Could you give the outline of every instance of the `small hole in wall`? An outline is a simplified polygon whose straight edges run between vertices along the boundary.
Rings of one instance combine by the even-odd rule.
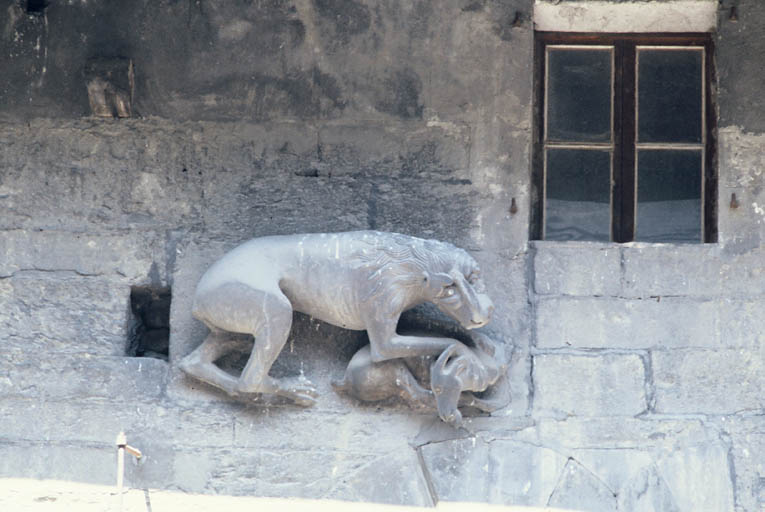
[[[42,14],[47,6],[47,0],[26,0],[26,12],[29,14],[33,14],[37,15]]]
[[[131,310],[128,332],[126,355],[132,357],[149,357],[167,360],[169,353],[169,322],[171,298],[171,291],[169,287],[160,287],[142,286],[140,287],[132,287],[130,296]]]

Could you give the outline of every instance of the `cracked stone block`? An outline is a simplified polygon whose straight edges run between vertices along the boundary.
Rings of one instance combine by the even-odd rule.
[[[647,447],[636,449],[578,449],[573,451],[573,455],[578,463],[592,473],[616,495],[618,510],[637,512],[681,512],[669,487],[656,466],[654,453],[662,453],[661,449],[653,450]]]
[[[663,352],[655,352],[651,354],[655,386],[656,412],[668,414],[729,414],[749,410],[761,410],[765,405],[765,395],[762,391],[765,387],[765,346],[759,350],[738,349],[700,350],[679,350]]]
[[[721,301],[699,301],[675,298],[642,300],[587,298],[558,298],[547,300],[541,300],[537,306],[537,347],[542,348],[615,348],[642,349],[656,347],[713,347],[717,345],[719,329],[717,319],[726,305]]]
[[[401,451],[383,455],[345,474],[336,474],[336,486],[323,497],[329,498],[365,502],[393,504],[422,507],[434,505],[422,467],[414,449],[406,448]],[[333,473],[339,466],[333,466]]]
[[[560,481],[553,492],[548,502],[550,506],[568,509],[603,512],[614,511],[618,510],[616,494],[593,474],[585,468],[572,459],[569,459],[565,467]]]
[[[545,506],[554,490],[567,461],[566,457],[551,449],[528,443],[505,440],[496,440],[489,442],[475,438],[470,438],[433,443],[420,447],[421,453],[437,499],[447,501],[472,501],[506,505]]]
[[[621,287],[620,250],[609,244],[576,244],[535,242],[534,269],[534,292],[540,295],[593,296],[619,296]]]
[[[534,356],[533,364],[534,398],[534,411],[535,415],[603,416],[636,415],[646,410],[647,405],[645,389],[645,371],[642,359],[636,355],[590,355],[543,354]]]
[[[154,261],[155,243],[151,235],[134,234],[114,235],[52,231],[13,230],[4,232],[0,240],[0,254],[5,255],[0,260],[0,277],[9,276],[20,270],[55,271],[68,271],[83,275],[95,275],[110,274],[129,280],[138,281],[148,279]]]

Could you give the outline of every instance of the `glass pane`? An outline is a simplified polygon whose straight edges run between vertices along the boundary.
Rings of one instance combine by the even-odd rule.
[[[546,159],[545,240],[585,240],[610,241],[611,209],[611,152],[598,150],[548,149]]]
[[[638,141],[643,142],[677,142],[702,143],[702,50],[639,50],[638,89]]]
[[[548,48],[549,54],[547,74],[548,83],[547,100],[547,140],[554,141],[585,142],[611,142],[611,51],[607,49],[597,50],[577,50]]]
[[[702,188],[702,150],[640,150],[638,157],[636,240],[655,242],[701,242]]]

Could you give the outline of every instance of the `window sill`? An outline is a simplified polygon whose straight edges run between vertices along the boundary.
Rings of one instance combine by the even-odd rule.
[[[621,248],[634,249],[669,248],[690,248],[697,247],[701,250],[721,247],[720,242],[714,243],[676,242],[669,243],[639,242],[634,241],[622,243],[612,242],[580,241],[559,241],[537,240],[529,241],[530,246],[537,249],[554,248],[564,248],[597,249],[599,250]]]

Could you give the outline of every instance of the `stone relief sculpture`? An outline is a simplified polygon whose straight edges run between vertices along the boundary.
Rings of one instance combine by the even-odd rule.
[[[197,285],[192,314],[211,330],[204,342],[181,361],[180,367],[185,373],[234,395],[258,393],[283,396],[304,407],[315,403],[316,391],[304,378],[275,379],[268,372],[288,339],[294,310],[340,327],[367,331],[370,344],[353,357],[342,387],[361,400],[392,394],[395,389],[410,402],[437,402],[441,417],[452,422],[459,420],[457,406],[471,403],[488,411],[494,406],[469,395],[462,397],[462,391],[482,391],[496,381],[502,368],[492,359],[492,350],[486,342],[470,347],[450,337],[399,334],[396,329],[401,312],[428,301],[468,330],[487,325],[494,307],[486,293],[478,265],[467,252],[448,243],[377,231],[361,231],[344,233],[273,236],[254,239],[233,249],[210,267]],[[238,378],[219,368],[214,362],[230,350],[231,333],[251,334],[255,339],[248,361]],[[407,376],[414,359],[426,357],[432,364],[429,391]],[[370,379],[381,388],[377,393],[371,388]],[[402,388],[395,379],[410,382]]]

